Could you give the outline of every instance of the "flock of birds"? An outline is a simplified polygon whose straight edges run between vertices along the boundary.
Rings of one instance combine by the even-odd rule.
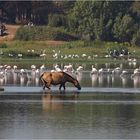
[[[72,65],[71,64],[67,65],[65,65],[63,70],[60,69],[59,65],[56,64],[52,70],[48,70],[45,66],[44,64],[38,68],[37,69],[36,65],[31,65],[31,69],[18,69],[18,68],[15,64],[14,66],[6,65],[0,65],[0,85],[6,85],[11,83],[15,85],[20,84],[20,85],[24,85],[26,84],[28,86],[34,84],[37,86],[38,84],[39,86],[40,80],[40,76],[43,72],[47,71],[54,72],[58,72],[62,71],[66,72],[71,75],[75,72]],[[79,71],[83,69],[82,65],[81,67],[80,65],[77,69],[77,71]]]
[[[59,72],[62,71],[67,73],[76,78],[79,82],[83,79],[82,78],[84,70],[84,67],[81,65],[74,69],[73,65],[71,64],[66,65],[62,68],[57,64],[55,64],[52,70],[48,70],[45,66],[44,64],[38,68],[37,69],[36,65],[31,65],[31,69],[30,70],[24,69],[18,69],[18,68],[15,64],[14,66],[6,65],[0,65],[0,85],[7,85],[13,83],[11,84],[17,85],[17,84],[29,86],[33,84],[37,86],[40,84],[40,75],[45,71],[55,72]],[[103,68],[97,69],[93,64],[89,73],[90,73],[90,76],[93,83],[97,78],[102,77],[105,75],[108,75],[112,77],[116,76],[122,78],[122,79],[129,76],[134,80],[135,79],[140,79],[140,68],[137,68],[133,70],[124,70],[119,67],[114,68],[114,69],[107,68]]]

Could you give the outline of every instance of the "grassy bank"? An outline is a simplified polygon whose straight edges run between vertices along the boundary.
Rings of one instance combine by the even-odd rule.
[[[7,62],[11,63],[14,62],[31,63],[29,62],[36,63],[49,63],[60,62],[58,63],[65,62],[63,63],[71,62],[75,63],[79,62],[92,63],[96,62],[100,63],[109,62],[115,62],[113,61],[120,62],[125,60],[123,59],[127,60],[128,57],[137,58],[139,59],[140,55],[140,49],[137,47],[131,47],[127,44],[121,44],[114,42],[100,42],[74,41],[69,42],[61,41],[56,41],[58,42],[52,41],[20,41],[16,40],[14,41],[10,41],[4,42],[5,46],[3,48],[0,44],[0,53],[1,63],[3,62]],[[116,47],[119,48],[123,47],[127,48],[130,53],[129,57],[128,55],[122,58],[117,58],[107,57],[108,53],[108,49],[109,50]]]

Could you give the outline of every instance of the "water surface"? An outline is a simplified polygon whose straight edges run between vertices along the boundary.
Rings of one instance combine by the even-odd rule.
[[[14,81],[13,77],[9,77],[6,81],[1,81],[1,85],[5,90],[2,92],[0,92],[0,138],[3,139],[140,139],[140,91],[139,76],[135,81],[131,78],[131,74],[129,74],[123,78],[117,75],[111,75],[107,74],[99,75],[90,75],[90,72],[83,72],[82,74],[78,75],[79,81],[82,87],[82,91],[78,91],[73,85],[68,83],[66,87],[66,91],[59,91],[57,86],[52,86],[50,90],[43,90],[40,84],[37,80],[33,79],[28,82],[27,77],[21,82],[18,76],[17,81]]]

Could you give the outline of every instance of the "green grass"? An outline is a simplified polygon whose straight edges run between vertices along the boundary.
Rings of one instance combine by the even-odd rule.
[[[65,42],[64,44],[58,45],[51,45],[46,41],[20,41],[16,40],[14,41],[5,42],[8,47],[6,48],[0,48],[0,53],[1,51],[5,54],[1,55],[0,54],[1,59],[0,59],[2,64],[2,62],[17,63],[24,63],[26,64],[31,62],[32,63],[37,63],[37,64],[41,63],[45,63],[49,64],[54,63],[62,63],[60,62],[69,63],[87,63],[91,64],[96,62],[101,63],[110,62],[114,62],[114,59],[110,58],[104,58],[104,57],[107,53],[108,48],[110,48],[116,46],[123,46],[127,47],[129,51],[132,55],[130,56],[138,58],[140,57],[140,48],[136,47],[128,46],[128,44],[121,44],[114,42],[101,42],[95,41],[97,42],[78,41]],[[76,58],[72,59],[70,58],[66,59],[62,59],[61,56],[61,55],[65,56],[66,55],[76,55],[76,54],[80,56],[80,58]],[[54,60],[52,56],[54,54],[52,50],[54,50],[58,53],[60,51],[59,58]],[[43,50],[45,50],[46,56],[45,58],[40,58],[39,56]],[[82,58],[81,55],[83,54],[87,54],[87,56],[91,56],[92,59]],[[22,53],[23,55],[23,57],[20,61],[17,56],[18,53]],[[13,57],[9,57],[8,54],[10,53],[14,53],[16,55]],[[120,62],[124,61],[124,59],[116,59],[115,62]],[[29,55],[28,50],[30,50],[30,51],[34,50],[34,53]],[[93,60],[93,55],[97,55],[100,57],[96,58],[95,56]],[[135,54],[134,52],[135,49]]]

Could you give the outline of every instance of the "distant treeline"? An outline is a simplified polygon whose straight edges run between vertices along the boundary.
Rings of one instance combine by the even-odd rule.
[[[36,25],[46,25],[52,27],[60,27],[65,29],[66,31],[75,33],[79,38],[89,40],[113,41],[122,42],[127,42],[134,45],[140,46],[140,1],[94,1],[96,0],[88,1],[80,1],[75,1],[0,1],[0,17],[2,21],[9,22],[13,23],[26,24],[31,21]]]

